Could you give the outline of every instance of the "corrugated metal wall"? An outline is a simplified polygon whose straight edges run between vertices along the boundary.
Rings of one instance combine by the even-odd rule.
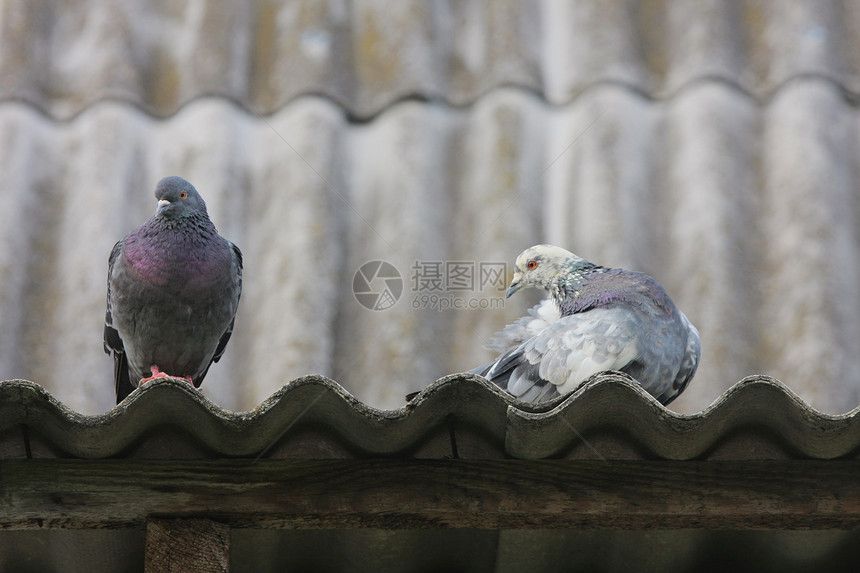
[[[860,404],[860,369],[854,355],[860,345],[857,104],[860,80],[860,2],[705,1],[481,2],[302,1],[117,3],[4,0],[0,2],[0,354],[0,377],[36,380],[73,409],[93,413],[112,406],[111,362],[101,348],[107,254],[115,241],[152,215],[154,183],[163,175],[182,174],[199,188],[220,231],[243,249],[246,262],[245,289],[233,341],[203,387],[224,408],[250,408],[292,378],[307,373],[328,374],[372,407],[398,407],[404,393],[492,358],[480,346],[539,297],[519,294],[500,308],[436,311],[432,301],[495,306],[503,294],[492,287],[434,290],[416,283],[434,268],[473,269],[478,284],[480,264],[510,263],[525,246],[555,242],[597,263],[643,270],[657,277],[702,332],[703,356],[698,376],[672,409],[698,412],[747,373],[777,376],[815,407],[837,414]],[[352,295],[356,269],[373,259],[391,262],[401,273],[404,291],[392,309],[368,311]]]

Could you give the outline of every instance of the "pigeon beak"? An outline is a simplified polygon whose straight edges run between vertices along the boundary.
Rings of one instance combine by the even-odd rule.
[[[156,214],[161,213],[165,208],[171,204],[169,200],[164,199],[160,199],[162,200],[158,200]]]
[[[521,285],[522,276],[516,272],[511,283],[505,294],[505,298],[508,298],[520,289]]]

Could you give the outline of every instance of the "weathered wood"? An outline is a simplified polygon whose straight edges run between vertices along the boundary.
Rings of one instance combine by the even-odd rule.
[[[229,573],[230,535],[229,526],[206,519],[150,519],[146,523],[145,564],[144,573]]]
[[[139,528],[151,517],[208,518],[239,528],[330,528],[465,527],[510,529],[583,527],[636,529],[715,528],[857,528],[860,524],[860,460],[802,461],[715,461],[447,460],[353,459],[349,460],[265,460],[155,461],[133,460],[29,460],[0,462],[0,528]]]

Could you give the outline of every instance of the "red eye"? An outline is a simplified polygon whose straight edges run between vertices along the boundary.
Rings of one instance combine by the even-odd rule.
[[[179,198],[182,200],[186,199],[188,195],[186,191],[181,191],[179,195]]]
[[[527,264],[527,268],[531,270],[535,269],[538,265],[536,260],[529,260]]]

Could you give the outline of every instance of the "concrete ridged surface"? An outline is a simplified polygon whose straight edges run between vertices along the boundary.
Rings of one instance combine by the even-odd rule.
[[[189,102],[206,95],[219,95],[255,113],[271,114],[301,95],[322,94],[358,117],[371,117],[405,96],[440,100],[455,105],[468,104],[501,85],[519,85],[558,105],[568,103],[597,83],[621,84],[654,97],[667,97],[698,81],[722,81],[763,99],[798,76],[826,77],[854,95],[860,86],[860,62],[856,55],[860,2],[752,0],[741,2],[594,1],[571,3],[554,0],[485,2],[478,0],[430,3],[412,0],[393,5],[382,0],[277,1],[263,0],[245,3],[191,1],[176,5],[137,1],[112,4],[91,1],[74,3],[4,0],[0,5],[0,37],[2,41],[0,98],[25,100],[57,118],[67,118],[106,98],[128,101],[158,116],[170,115]]]
[[[440,379],[399,410],[378,410],[361,403],[331,380],[307,376],[287,384],[252,411],[233,413],[220,408],[181,381],[155,381],[111,411],[99,416],[82,416],[63,405],[38,386],[26,381],[0,382],[0,458],[50,457],[183,459],[208,457],[275,458],[347,458],[380,457],[489,459],[535,459],[564,457],[579,459],[830,459],[855,457],[860,449],[860,418],[857,410],[842,416],[827,416],[813,410],[777,380],[753,377],[740,382],[702,413],[685,417],[666,410],[624,375],[599,375],[576,392],[540,409],[513,400],[479,377],[463,374]]]

